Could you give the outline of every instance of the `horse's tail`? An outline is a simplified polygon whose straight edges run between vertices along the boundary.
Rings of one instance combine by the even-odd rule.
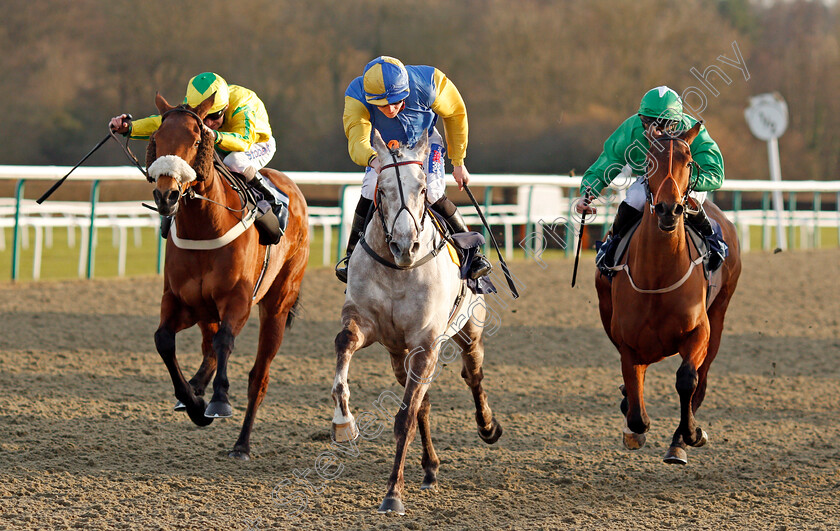
[[[295,301],[290,310],[288,315],[285,327],[287,330],[291,328],[296,317],[300,314],[301,310],[300,305],[300,296],[299,294]]]

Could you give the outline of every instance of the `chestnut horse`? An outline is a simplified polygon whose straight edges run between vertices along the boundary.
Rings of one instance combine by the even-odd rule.
[[[150,180],[155,180],[154,199],[160,215],[175,216],[173,229],[167,241],[160,323],[155,335],[156,347],[170,374],[177,398],[195,424],[206,427],[215,418],[231,417],[232,411],[228,398],[227,364],[236,338],[246,323],[253,305],[259,304],[260,326],[256,360],[249,374],[248,405],[240,434],[229,456],[249,460],[251,433],[257,410],[265,395],[269,377],[269,366],[281,344],[285,328],[291,324],[309,254],[308,216],[306,202],[298,187],[284,174],[268,168],[261,171],[289,197],[289,219],[285,234],[279,243],[268,247],[261,245],[251,214],[244,210],[240,198],[213,165],[213,133],[202,124],[213,99],[213,95],[195,108],[184,105],[173,107],[158,93],[155,103],[162,116],[162,123],[151,139],[147,155]],[[193,378],[187,383],[176,358],[175,337],[177,333],[196,324],[201,328],[203,361]],[[210,404],[205,406],[204,391],[215,371]]]
[[[696,424],[694,415],[704,399],[709,368],[719,349],[725,313],[736,286],[741,269],[736,229],[710,200],[704,203],[707,214],[721,225],[730,253],[721,267],[720,290],[710,307],[707,303],[707,285],[697,250],[687,237],[684,220],[693,163],[689,146],[702,127],[699,123],[677,136],[667,136],[652,127],[650,136],[662,149],[651,148],[648,152],[648,204],[639,227],[629,245],[624,263],[611,283],[599,273],[596,277],[602,323],[608,335],[620,353],[623,378],[621,411],[625,414],[624,443],[629,450],[642,448],[650,424],[643,398],[644,375],[648,366],[679,352],[683,360],[676,374],[676,388],[680,398],[681,416],[670,447],[665,456],[665,463],[687,464],[686,445],[701,446],[707,442],[709,436]]]

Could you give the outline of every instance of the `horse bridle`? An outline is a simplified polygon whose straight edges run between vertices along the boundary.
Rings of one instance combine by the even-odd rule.
[[[380,196],[380,191],[377,184],[376,191],[374,195],[374,203],[380,219],[385,235],[386,243],[390,244],[393,238],[391,233],[401,212],[404,210],[408,213],[414,223],[418,235],[423,231],[425,219],[427,214],[427,208],[424,201],[424,207],[423,214],[419,223],[415,216],[407,206],[405,199],[399,168],[401,166],[416,164],[422,167],[425,162],[416,160],[406,161],[397,161],[397,157],[400,153],[398,148],[391,148],[389,145],[389,151],[394,162],[381,167],[380,171],[390,168],[395,169],[401,204],[394,217],[394,221],[390,231],[387,227],[383,212],[379,205],[381,203]]]
[[[678,190],[679,188],[673,176],[673,155],[674,141],[681,142],[690,151],[690,146],[688,142],[681,138],[673,136],[663,136],[654,140],[657,142],[665,141],[669,143],[669,160],[668,173],[658,188],[655,195],[652,192],[649,185],[650,171],[645,173],[644,180],[650,211],[654,212],[655,206],[658,202],[657,200],[664,184],[669,180],[673,181]],[[696,170],[696,176],[693,184],[689,178],[689,185],[686,189],[680,204],[686,206],[690,192],[693,191],[699,179],[700,169],[696,161],[692,159],[688,163],[689,167]]]

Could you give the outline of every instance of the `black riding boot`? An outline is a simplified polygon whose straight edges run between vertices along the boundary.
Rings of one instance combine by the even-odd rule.
[[[372,201],[363,197],[361,197],[355,211],[346,249],[346,255],[336,264],[335,271],[337,277],[342,283],[347,283],[349,259],[353,252],[365,228],[365,223]]]
[[[434,210],[443,216],[453,233],[461,233],[469,231],[461,214],[457,211],[457,207],[450,200],[444,196],[433,204],[431,206]],[[490,273],[492,269],[492,265],[488,259],[478,249],[469,268],[469,275],[471,279],[477,279]]]
[[[686,221],[692,227],[703,237],[706,242],[710,255],[708,263],[708,268],[710,272],[716,271],[722,264],[726,256],[725,245],[715,234],[710,221],[702,206],[698,204],[698,209],[696,213],[686,215]]]
[[[285,204],[280,201],[268,187],[261,177],[259,173],[255,171],[252,177],[247,181],[249,186],[257,190],[270,205],[273,212],[277,218],[279,226],[279,233],[276,237],[276,241],[266,242],[260,242],[266,244],[266,243],[273,244],[278,243],[280,239],[285,232],[288,222],[288,209]],[[275,234],[278,232],[276,227],[272,227],[273,223],[265,223],[268,232]],[[250,175],[245,174],[246,178]]]
[[[641,217],[643,213],[623,202],[619,206],[613,225],[610,232],[598,248],[596,259],[596,265],[604,274],[609,275],[615,274],[607,268],[615,266],[615,252],[621,239],[625,236],[627,232]]]

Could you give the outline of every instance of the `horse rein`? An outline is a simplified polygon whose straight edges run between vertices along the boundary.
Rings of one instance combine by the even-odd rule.
[[[652,213],[658,201],[658,197],[663,187],[668,180],[672,181],[678,190],[679,186],[673,176],[673,155],[674,141],[680,142],[690,151],[690,145],[683,138],[668,136],[655,139],[656,142],[667,141],[669,145],[669,161],[668,172],[654,195],[649,186],[649,174],[645,174],[645,185],[647,192],[649,207]],[[697,169],[697,176],[692,184],[689,178],[689,184],[683,196],[681,203],[684,207],[688,199],[689,195],[696,185],[699,178],[699,166],[693,159],[689,159],[688,166]]]
[[[379,208],[379,193],[378,184],[374,196],[374,204],[378,212],[385,236],[386,243],[390,244],[393,238],[391,233],[401,212],[405,210],[411,218],[419,235],[423,231],[425,219],[427,214],[425,205],[421,220],[419,223],[414,215],[408,208],[406,204],[399,168],[401,166],[411,165],[415,164],[423,166],[425,162],[416,160],[408,161],[397,161],[397,157],[399,153],[398,149],[389,147],[390,153],[394,162],[380,168],[380,172],[385,169],[391,168],[395,169],[401,204],[399,209],[395,215],[391,230],[389,231],[381,208]]]

